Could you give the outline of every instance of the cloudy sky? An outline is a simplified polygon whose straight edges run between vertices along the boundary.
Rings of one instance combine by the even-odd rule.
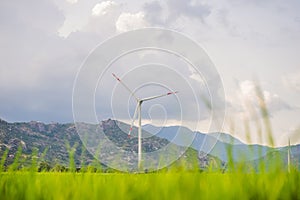
[[[300,102],[300,0],[251,0],[169,0],[165,1],[141,0],[120,1],[72,0],[14,0],[1,0],[0,5],[0,56],[1,60],[0,69],[0,117],[11,122],[36,120],[46,122],[56,121],[61,122],[72,122],[72,93],[75,77],[82,64],[91,51],[102,42],[116,35],[136,29],[148,27],[159,27],[177,31],[191,38],[202,46],[214,64],[222,80],[225,91],[226,115],[223,131],[230,132],[246,142],[247,138],[247,126],[249,125],[252,143],[268,143],[260,140],[256,133],[261,129],[264,133],[265,123],[259,112],[260,105],[255,87],[259,84],[269,114],[276,145],[287,144],[287,138],[292,138],[292,143],[300,143]],[[99,115],[104,118],[110,117],[103,107]],[[203,117],[199,119],[204,125],[208,120]],[[176,124],[176,120],[170,120],[170,125]],[[191,75],[189,78],[194,79],[198,78]],[[164,109],[158,109],[158,114]],[[185,105],[189,102],[180,102]],[[127,63],[125,58],[122,63]]]

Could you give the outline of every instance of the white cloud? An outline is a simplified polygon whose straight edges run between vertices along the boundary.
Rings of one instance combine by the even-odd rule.
[[[281,110],[286,109],[290,109],[291,107],[280,98],[278,94],[273,94],[268,91],[264,91],[263,93],[265,101],[268,107],[272,112]]]
[[[93,6],[93,8],[90,12],[90,15],[88,21],[85,26],[82,27],[81,31],[91,33],[98,35],[99,38],[105,38],[103,39],[110,37],[116,33],[116,29],[115,24],[121,12],[122,7],[117,3],[113,1],[104,1]]]
[[[118,7],[118,4],[116,2],[112,1],[105,1],[100,3],[99,3],[94,6],[92,10],[92,15],[97,16],[105,15],[112,11],[117,7]]]
[[[69,3],[71,4],[75,4],[79,1],[77,0],[65,0]]]
[[[170,13],[169,17],[170,19],[168,20],[172,20],[175,18],[181,16],[179,15],[184,15],[189,17],[196,18],[203,20],[208,16],[210,15],[211,9],[210,7],[206,5],[199,2],[194,1],[190,0],[186,1],[187,0],[169,0],[167,1],[169,8]]]
[[[250,100],[254,100],[256,95],[255,92],[255,84],[251,81],[247,80],[242,82],[241,82],[239,86],[240,88],[241,93],[243,98],[246,98]]]
[[[290,89],[294,90],[296,92],[300,92],[300,72],[298,72],[296,73],[287,75],[282,78],[282,80],[285,86]]]
[[[154,1],[145,3],[143,7],[147,19],[152,23],[157,25],[172,26],[170,27],[177,26],[183,19],[194,20],[204,22],[206,18],[210,15],[211,9],[208,5],[198,2],[200,1],[186,0],[169,0],[165,1]]]
[[[199,83],[204,84],[204,81],[200,74],[192,67],[190,66],[187,68],[189,68],[189,72],[191,73],[189,76],[190,78],[198,82]]]
[[[127,13],[122,13],[119,17],[116,23],[116,28],[118,32],[124,32],[137,29],[142,28],[149,26],[148,22],[145,20],[145,16],[143,12],[139,12],[134,14],[125,12]]]
[[[166,19],[166,16],[162,15],[167,12],[165,12],[166,8],[163,8],[160,2],[158,1],[151,1],[153,2],[148,2],[144,4],[143,9],[145,12],[145,16],[148,21],[154,24],[157,24],[162,25]]]
[[[190,78],[200,83],[203,83],[203,80],[200,75],[196,73],[192,73],[190,76]]]
[[[291,143],[291,145],[295,145],[300,143],[300,127],[299,125],[297,126],[291,127],[283,131],[283,134],[280,136],[279,143],[280,146],[286,146],[288,145],[288,141],[292,142]]]
[[[258,86],[255,82],[248,80],[242,81],[239,85],[240,90],[237,93],[238,98],[236,99],[239,101],[234,101],[233,105],[236,106],[242,106],[244,112],[248,112],[250,108],[248,106],[252,105],[254,109],[259,110],[259,95],[257,92],[259,85]],[[262,90],[262,93],[264,101],[270,113],[273,113],[280,110],[286,109],[290,109],[290,106],[285,103],[279,96],[280,95],[276,94],[270,92],[266,90]]]

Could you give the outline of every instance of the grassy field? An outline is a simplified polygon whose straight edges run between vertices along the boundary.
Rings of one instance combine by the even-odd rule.
[[[278,171],[275,173],[242,173],[234,172],[230,173],[210,172],[165,172],[144,174],[104,173],[56,173],[46,172],[42,173],[22,172],[3,172],[0,176],[0,199],[32,199],[53,199],[57,200],[62,199],[300,199],[300,175],[299,171],[291,171],[290,173],[282,171]]]
[[[101,169],[97,172],[86,170],[83,172],[76,172],[74,165],[70,164],[67,172],[43,171],[38,173],[38,168],[37,157],[33,156],[31,165],[26,167],[21,168],[18,159],[19,152],[16,157],[14,163],[4,169],[4,162],[8,151],[1,159],[0,172],[0,200],[12,199],[10,200],[26,199],[30,200],[41,199],[45,200],[85,199],[168,199],[176,200],[177,199],[294,199],[300,199],[300,172],[297,166],[292,166],[288,169],[286,165],[278,158],[274,157],[274,162],[262,160],[254,167],[246,163],[238,163],[228,162],[227,168],[216,168],[212,165],[204,171],[199,171],[199,168],[189,169],[184,168],[185,164],[184,162],[178,165],[152,173],[123,173],[117,172],[103,173]],[[71,156],[70,163],[74,160]],[[230,156],[230,149],[228,153]]]

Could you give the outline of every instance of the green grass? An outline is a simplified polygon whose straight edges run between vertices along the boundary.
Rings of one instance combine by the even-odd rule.
[[[289,173],[283,171],[279,173],[266,173],[262,174],[258,173],[219,173],[207,172],[203,173],[195,172],[172,172],[141,174],[130,174],[114,173],[110,174],[96,173],[50,173],[12,172],[2,173],[0,176],[0,196],[2,200],[7,199],[53,199],[57,200],[62,199],[174,199],[172,200],[181,199],[300,199],[300,176],[299,171],[293,171]]]

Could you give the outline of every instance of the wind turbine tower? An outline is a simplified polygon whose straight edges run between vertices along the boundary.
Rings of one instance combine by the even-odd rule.
[[[288,172],[290,172],[291,166],[291,150],[290,147],[291,149],[290,144],[290,140],[289,138],[288,145]]]

